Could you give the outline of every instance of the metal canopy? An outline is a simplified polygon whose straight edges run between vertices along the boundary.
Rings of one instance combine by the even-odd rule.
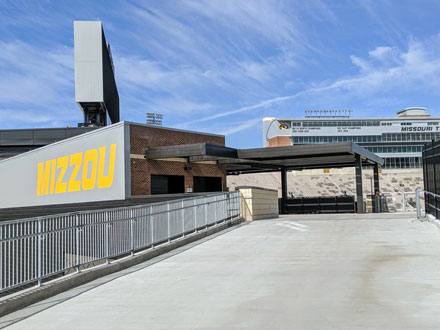
[[[356,156],[361,158],[363,164],[372,166],[376,164],[381,165],[385,162],[383,159],[354,143],[350,142],[340,143],[313,144],[278,147],[247,149],[235,149],[204,143],[168,146],[156,147],[151,147],[145,150],[145,159],[152,159],[183,158],[190,162],[216,161],[217,163],[226,165],[226,170],[228,174],[236,174],[286,170],[296,170],[326,168],[355,167],[356,163]]]

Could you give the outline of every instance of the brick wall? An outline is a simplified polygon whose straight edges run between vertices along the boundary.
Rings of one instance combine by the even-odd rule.
[[[198,143],[208,143],[225,146],[225,137],[192,132],[187,132],[157,127],[146,126],[135,124],[130,124],[130,143],[131,163],[131,195],[149,195],[151,192],[151,175],[183,175],[185,178],[185,188],[193,188],[193,176],[206,176],[221,177],[224,190],[226,187],[226,174],[224,165],[211,164],[189,163],[170,161],[146,160],[140,157],[144,152],[147,147],[172,145]],[[191,166],[191,170],[184,170],[185,165]]]
[[[272,138],[267,142],[269,142],[268,146],[271,147],[287,146],[291,146],[291,140],[289,136],[279,136]]]

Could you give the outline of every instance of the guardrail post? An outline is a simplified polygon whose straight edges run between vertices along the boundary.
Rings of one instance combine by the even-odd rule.
[[[79,217],[77,213],[76,216],[76,236],[75,241],[76,239],[76,272],[79,273],[80,271],[80,262],[79,258],[80,254],[80,238]]]
[[[199,231],[197,229],[197,208],[198,208],[196,204],[196,200],[194,197],[193,201],[194,211],[194,216],[195,232]]]
[[[182,221],[182,229],[183,237],[185,237],[185,217],[184,200],[182,199],[181,211],[182,215],[181,213]]]
[[[171,238],[170,223],[170,204],[168,201],[167,206],[167,228],[168,242],[171,242]]]
[[[131,253],[130,253],[132,257],[134,254],[134,222],[135,220],[133,214],[133,209],[131,209],[130,212],[130,231]]]
[[[2,243],[3,235],[3,227],[4,226],[0,225],[0,292],[3,288],[3,274],[5,267],[3,267],[3,241]]]
[[[231,194],[227,193],[227,219],[226,217],[225,222],[229,219],[231,218],[231,204],[230,195]]]
[[[421,211],[420,194],[420,188],[416,188],[416,204],[417,218],[420,219],[421,219]]]
[[[150,206],[150,221],[151,237],[151,245],[153,249],[154,247],[154,232],[153,215],[153,206]]]
[[[42,277],[41,279],[42,273],[42,253],[41,242],[42,238],[41,231],[42,231],[41,224],[41,219],[38,219],[38,286],[41,286],[42,284]]]
[[[208,228],[208,205],[207,198],[205,195],[205,220],[206,228]]]
[[[242,213],[242,204],[240,203],[241,199],[241,195],[240,192],[237,192],[236,197],[236,202],[238,206],[238,212],[237,216],[241,217],[240,216]]]
[[[109,264],[110,251],[110,247],[109,236],[110,226],[108,214],[108,211],[106,211],[105,214],[105,227],[106,231],[105,236],[106,254],[106,263]]]
[[[404,192],[402,192],[402,196],[403,204],[404,212],[408,211],[407,210],[406,201],[407,197],[406,199],[406,193]]]
[[[218,203],[217,199],[217,195],[215,196],[214,209],[214,222],[216,227],[218,225],[217,214],[217,205],[218,207],[217,203],[218,205],[217,201]]]

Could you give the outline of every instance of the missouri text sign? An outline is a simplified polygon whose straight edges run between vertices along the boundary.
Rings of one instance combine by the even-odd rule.
[[[96,201],[124,199],[126,195],[126,179],[125,175],[127,171],[125,141],[128,134],[128,126],[123,123],[119,123],[89,133],[58,142],[0,162],[0,208],[76,203]]]

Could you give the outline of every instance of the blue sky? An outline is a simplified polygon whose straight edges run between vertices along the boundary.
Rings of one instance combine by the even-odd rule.
[[[55,127],[74,125],[82,120],[82,114],[74,101],[73,20],[102,20],[107,39],[112,47],[123,120],[145,122],[145,112],[163,112],[165,126],[223,134],[227,136],[227,145],[235,147],[262,147],[262,117],[303,117],[305,109],[353,109],[355,117],[376,116],[393,116],[397,110],[411,106],[425,106],[432,115],[440,115],[440,25],[438,21],[440,1],[434,0],[349,0],[327,1],[319,0],[261,1],[257,0],[139,1],[74,1],[0,0],[0,128]]]

